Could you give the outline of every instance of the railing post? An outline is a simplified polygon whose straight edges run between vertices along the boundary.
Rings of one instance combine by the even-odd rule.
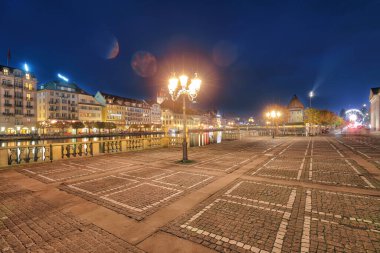
[[[90,155],[93,156],[93,144],[91,141],[89,146],[90,150]]]
[[[169,137],[165,136],[166,137],[162,137],[161,140],[161,147],[167,148],[169,147],[169,143],[170,141]]]
[[[50,146],[50,155],[49,159],[50,157],[50,162],[54,161],[53,160],[53,148],[51,143]]]
[[[0,149],[0,158],[1,156],[0,163],[0,167],[7,166],[9,161],[7,160],[9,159],[8,154],[8,149]]]
[[[147,139],[143,139],[143,150],[151,148],[149,146],[149,140]]]

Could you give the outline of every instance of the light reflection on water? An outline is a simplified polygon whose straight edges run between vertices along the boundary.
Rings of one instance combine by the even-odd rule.
[[[31,145],[46,144],[63,143],[74,142],[85,142],[107,140],[115,140],[120,139],[120,140],[132,138],[134,137],[130,136],[113,136],[111,137],[104,137],[68,138],[59,139],[37,140],[31,140],[9,141],[0,141],[0,147],[15,146],[22,146]],[[190,146],[194,147],[195,146],[202,146],[207,145],[213,143],[222,143],[222,131],[218,131],[216,132],[190,133]],[[183,135],[180,133],[170,133],[169,136],[174,137],[180,137]],[[156,134],[151,136],[157,136]]]

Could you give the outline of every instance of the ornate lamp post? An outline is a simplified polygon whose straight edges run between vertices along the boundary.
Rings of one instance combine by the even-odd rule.
[[[266,115],[266,116],[268,119],[272,119],[273,126],[272,137],[274,140],[275,134],[275,121],[277,124],[277,119],[281,117],[281,113],[280,111],[272,110],[271,112],[267,112]],[[277,128],[276,129],[277,131]]]
[[[190,101],[194,101],[197,96],[201,86],[201,81],[196,72],[194,78],[189,82],[189,77],[183,74],[177,78],[174,73],[169,80],[168,86],[169,92],[173,101],[176,101],[182,94],[183,106],[183,144],[182,142],[183,148],[183,157],[182,161],[184,162],[188,161],[187,148],[187,130],[186,107],[186,95]]]

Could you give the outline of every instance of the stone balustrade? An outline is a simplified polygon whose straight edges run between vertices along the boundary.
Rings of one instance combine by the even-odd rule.
[[[50,162],[65,159],[69,159],[79,157],[89,157],[104,154],[135,151],[157,148],[165,148],[182,147],[183,138],[179,137],[165,136],[163,137],[131,137],[127,139],[107,140],[82,142],[60,143],[43,144],[0,148],[0,167],[4,167],[21,164],[40,162]],[[227,140],[238,139],[240,138],[240,133],[223,133],[223,137]]]

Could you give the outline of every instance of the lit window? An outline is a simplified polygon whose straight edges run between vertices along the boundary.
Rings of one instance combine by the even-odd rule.
[[[26,96],[27,100],[30,100],[31,96],[31,94],[27,93]]]
[[[27,77],[25,78],[29,80],[30,78],[30,74],[28,73],[27,72],[25,76]]]
[[[3,69],[4,75],[8,75],[9,74],[9,70],[6,68]]]

